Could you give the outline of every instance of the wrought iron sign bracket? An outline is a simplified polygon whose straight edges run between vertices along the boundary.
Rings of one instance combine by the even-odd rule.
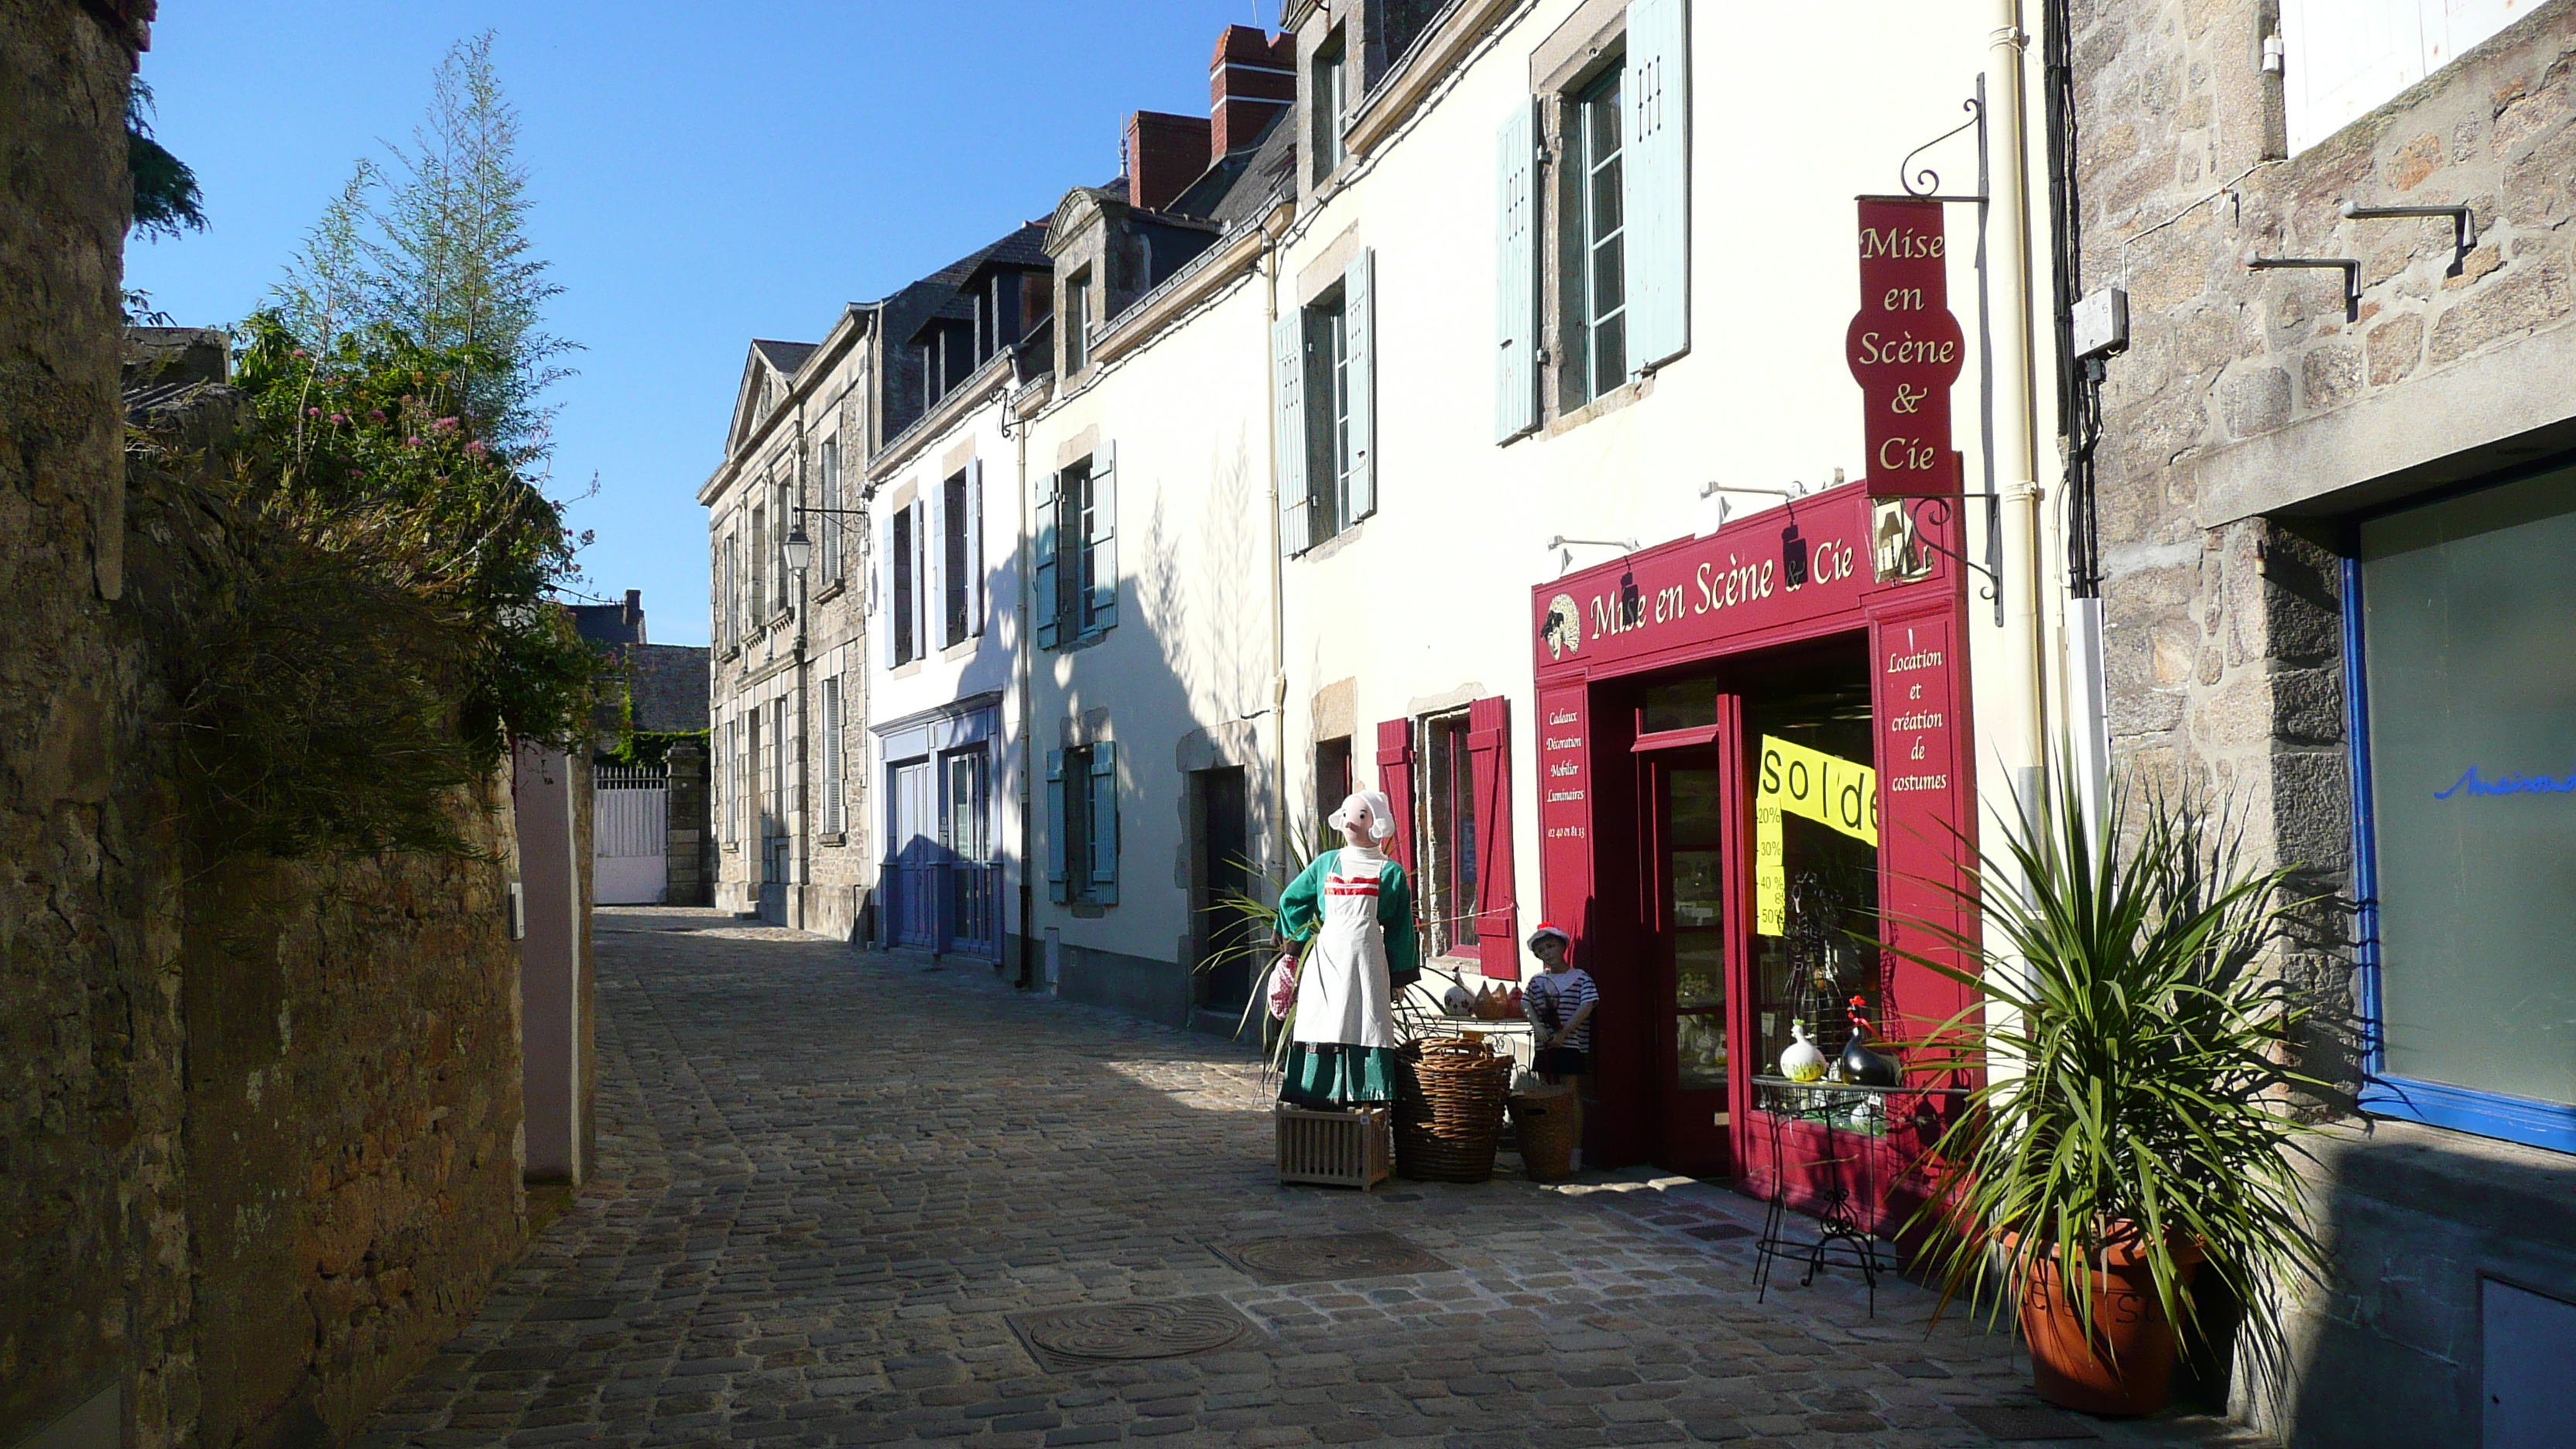
[[[2444,217],[2453,220],[2455,227],[2455,255],[2448,274],[2457,275],[2462,271],[2467,255],[2478,244],[2474,209],[2468,206],[2431,205],[2363,206],[2347,200],[2339,210],[2343,217],[2354,220]]]
[[[2356,258],[2308,257],[2270,257],[2250,253],[2243,261],[2248,270],[2292,269],[2341,269],[2345,276],[2345,305],[2347,322],[2357,320],[2361,291],[2359,280],[2360,261]]]
[[[1986,192],[1985,163],[1985,80],[1980,74],[1975,95],[1963,101],[1962,109],[1968,113],[1968,119],[1910,151],[1900,163],[1900,187],[1905,195],[1916,200],[1983,205],[1991,199]],[[1914,165],[1916,158],[1926,151],[1957,136],[1972,127],[1978,132],[1979,188],[1977,194],[1945,194],[1940,191],[1941,179],[1938,172],[1927,166],[1917,171]]]
[[[1948,505],[1954,501],[1983,500],[1990,504],[1990,512],[2001,502],[2001,494],[1992,491],[1964,492],[1952,495],[1912,495],[1897,500],[1906,510],[1907,519],[1916,540],[1936,552],[1985,577],[1987,581],[1979,590],[1979,598],[1992,603],[1997,628],[2004,626],[2004,605],[2000,575],[2000,531],[1990,529],[1987,562],[1982,564],[1948,547],[1926,529],[1919,515],[1921,504],[1936,503],[1943,505],[1941,515],[1933,521],[1935,527],[1945,527],[1952,517]]]

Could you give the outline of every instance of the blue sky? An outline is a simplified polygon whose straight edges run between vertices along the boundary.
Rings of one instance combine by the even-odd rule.
[[[430,3],[182,0],[164,6],[142,72],[157,92],[157,136],[198,172],[211,230],[128,248],[128,280],[183,325],[230,324],[259,302],[356,159],[409,136],[427,104],[431,71],[455,39],[493,28],[500,76],[521,113],[524,159],[533,174],[533,241],[562,287],[550,325],[588,349],[570,359],[581,375],[557,388],[556,493],[598,492],[572,505],[572,526],[598,534],[582,565],[599,594],[641,587],[656,642],[707,642],[705,518],[693,495],[715,465],[749,338],[818,339],[845,301],[877,298],[1029,219],[1043,219],[1070,185],[1104,183],[1118,172],[1122,119],[1136,108],[1205,114],[1208,57],[1227,23],[1276,23],[1276,0],[1122,0],[1114,6],[962,0],[783,7],[700,3]]]

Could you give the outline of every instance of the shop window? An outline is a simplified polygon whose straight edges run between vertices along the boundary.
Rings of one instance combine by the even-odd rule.
[[[2347,594],[2358,645],[2354,682],[2362,697],[2359,781],[2365,1007],[2376,1019],[2367,1105],[2373,1111],[2568,1151],[2576,1149],[2576,983],[2565,964],[2576,927],[2576,661],[2563,645],[2576,616],[2576,468],[2362,521]]]
[[[1467,744],[1468,722],[1464,711],[1422,719],[1416,757],[1422,761],[1420,806],[1422,878],[1419,888],[1425,907],[1426,945],[1434,955],[1467,955],[1477,942],[1476,799]]]
[[[984,746],[979,746],[952,752],[946,758],[945,804],[947,812],[945,842],[958,860],[981,863],[990,857],[990,760]]]
[[[1116,748],[1113,742],[1102,741],[1086,746],[1047,753],[1048,867],[1050,899],[1058,903],[1105,905],[1117,902],[1119,829]]]
[[[1647,687],[1642,694],[1639,727],[1641,733],[1658,733],[1680,729],[1711,728],[1717,724],[1717,690],[1714,680],[1706,678]]]
[[[1278,323],[1273,342],[1277,350],[1276,427],[1281,478],[1281,534],[1283,551],[1291,557],[1334,537],[1375,512],[1377,492],[1374,447],[1373,249],[1363,248],[1345,268],[1337,284]]]
[[[1033,600],[1038,643],[1041,648],[1061,647],[1100,636],[1116,625],[1119,574],[1115,548],[1117,507],[1114,446],[1105,445],[1099,453],[1039,478]]]
[[[1423,945],[1435,954],[1474,957],[1482,976],[1516,980],[1521,972],[1510,815],[1509,700],[1494,697],[1474,701],[1467,710],[1383,723],[1379,728],[1379,786],[1395,809],[1397,833],[1390,851],[1413,878],[1425,936]]]
[[[1863,771],[1874,761],[1873,714],[1866,658],[1835,655],[1772,669],[1743,683],[1751,803],[1756,813],[1752,948],[1760,1061],[1766,1071],[1792,1040],[1791,1024],[1799,1021],[1829,1060],[1840,1053],[1851,1032],[1847,1003],[1860,996],[1873,1023],[1882,1022],[1885,993],[1878,953],[1865,943],[1878,940],[1879,864],[1874,815],[1863,833],[1842,829],[1791,808],[1776,808],[1776,825],[1763,825],[1764,794],[1802,788],[1813,780],[1817,757]],[[1777,864],[1761,857],[1776,842]]]
[[[1351,736],[1318,741],[1315,748],[1316,820],[1319,824],[1328,819],[1353,790]]]

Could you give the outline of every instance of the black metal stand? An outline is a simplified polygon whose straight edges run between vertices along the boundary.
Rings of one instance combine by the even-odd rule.
[[[1888,1139],[1898,1127],[1917,1130],[1937,1121],[1926,1098],[1967,1096],[1966,1088],[1876,1087],[1837,1083],[1800,1084],[1785,1078],[1755,1076],[1756,1108],[1767,1117],[1774,1181],[1762,1234],[1755,1245],[1757,1302],[1765,1300],[1776,1260],[1785,1257],[1805,1262],[1799,1285],[1808,1288],[1839,1251],[1862,1273],[1868,1289],[1870,1314],[1874,1317],[1876,1283],[1881,1270],[1899,1266],[1892,1253],[1884,1257],[1859,1205],[1864,1194],[1874,1195],[1876,1184],[1867,1145]],[[1816,1164],[1826,1169],[1826,1183],[1819,1193],[1816,1235],[1807,1237],[1789,1234],[1788,1123],[1804,1121],[1825,1129],[1826,1153]],[[1845,1172],[1846,1161],[1858,1166],[1857,1182]],[[1894,1114],[1905,1109],[1901,1124]]]

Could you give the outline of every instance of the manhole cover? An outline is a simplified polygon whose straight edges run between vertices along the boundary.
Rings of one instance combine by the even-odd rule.
[[[1053,1370],[1082,1369],[1111,1363],[1179,1357],[1213,1350],[1235,1343],[1251,1332],[1251,1324],[1220,1297],[1209,1296],[1174,1300],[1087,1305],[1013,1315],[1008,1320],[1041,1366]]]
[[[1217,1250],[1219,1254],[1255,1280],[1271,1285],[1451,1271],[1451,1265],[1392,1232],[1358,1233],[1271,1238],[1230,1245]]]
[[[1956,1408],[1960,1417],[1998,1441],[2008,1442],[2099,1439],[2098,1433],[2083,1422],[2051,1409],[2027,1405],[1989,1405]]]

